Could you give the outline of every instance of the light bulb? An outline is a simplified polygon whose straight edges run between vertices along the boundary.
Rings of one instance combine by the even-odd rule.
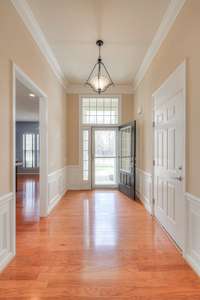
[[[90,82],[92,86],[93,86],[95,90],[104,90],[107,85],[109,84],[109,80],[106,77],[102,76],[101,75],[98,79],[98,76],[96,76],[90,81],[92,82]]]

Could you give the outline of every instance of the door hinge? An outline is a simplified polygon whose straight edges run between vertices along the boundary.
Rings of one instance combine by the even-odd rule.
[[[155,198],[153,198],[152,200],[153,206],[155,203]]]
[[[155,166],[155,160],[153,160],[153,166]]]
[[[155,121],[152,122],[152,126],[154,129],[155,125]]]

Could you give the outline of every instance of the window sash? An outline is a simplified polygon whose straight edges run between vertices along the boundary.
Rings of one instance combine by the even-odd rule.
[[[119,97],[112,97],[114,96],[106,97],[94,97],[90,96],[92,97],[81,97],[81,121],[82,125],[118,125],[119,123],[120,110],[119,107],[120,101]]]
[[[34,168],[39,167],[39,134],[28,133],[24,133],[26,134],[23,134],[22,141],[23,159],[23,168]]]
[[[82,132],[82,169],[83,173],[82,174],[84,182],[89,180],[89,130],[87,129],[83,129]]]

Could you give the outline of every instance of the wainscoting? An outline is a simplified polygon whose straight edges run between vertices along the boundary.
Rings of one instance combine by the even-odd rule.
[[[185,258],[191,266],[198,274],[200,277],[200,198],[198,198],[188,193],[187,192],[185,196],[186,202],[186,208],[187,220],[186,222],[187,226],[186,245],[184,253]]]
[[[79,190],[90,189],[91,187],[89,183],[88,182],[84,182],[82,178],[82,167],[78,165],[68,165],[67,168],[67,189],[74,190]]]
[[[60,200],[67,190],[67,175],[68,171],[67,170],[67,166],[54,172],[49,174],[48,177],[48,213],[52,212],[51,211]]]
[[[153,208],[152,201],[152,175],[140,169],[136,169],[136,194],[139,199],[140,199],[144,206],[151,215],[153,212],[152,206]]]
[[[13,195],[14,194],[10,193],[0,197],[0,271],[7,265],[14,256],[15,255],[14,251],[13,238],[15,234],[14,229],[13,223],[14,219],[14,210]]]

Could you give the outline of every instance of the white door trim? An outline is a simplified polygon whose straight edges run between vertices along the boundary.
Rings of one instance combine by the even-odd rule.
[[[12,171],[13,181],[13,211],[14,221],[12,225],[13,231],[13,236],[14,242],[13,240],[14,253],[16,253],[16,192],[15,167],[16,155],[16,123],[15,125],[16,119],[16,79],[17,79],[28,88],[32,90],[39,98],[39,111],[40,133],[40,200],[40,216],[42,217],[47,216],[48,212],[48,99],[46,94],[32,81],[30,77],[25,74],[15,63],[12,64],[13,84],[12,102],[13,108],[13,143],[12,151],[13,153]]]
[[[183,99],[184,121],[184,128],[183,130],[184,134],[183,138],[184,140],[183,159],[183,172],[182,170],[183,178],[183,195],[185,195],[186,191],[186,173],[187,175],[186,168],[186,119],[186,67],[186,60],[184,60],[175,70],[164,82],[160,87],[160,88],[155,91],[152,96],[152,142],[153,140],[152,147],[152,198],[153,198],[151,202],[152,204],[152,211],[154,216],[155,214],[155,203],[154,198],[155,200],[154,191],[154,177],[155,173],[154,168],[154,163],[153,163],[155,159],[154,154],[154,144],[155,140],[154,131],[154,115],[155,101],[155,97],[164,86],[167,85],[168,81],[172,80],[173,77],[178,77],[179,83],[180,86],[183,91]],[[183,208],[184,214],[183,219],[184,217],[184,237],[183,250],[182,248],[183,253],[185,252],[187,236],[187,225],[186,208],[186,204],[185,197],[183,197],[183,203],[184,207]]]

